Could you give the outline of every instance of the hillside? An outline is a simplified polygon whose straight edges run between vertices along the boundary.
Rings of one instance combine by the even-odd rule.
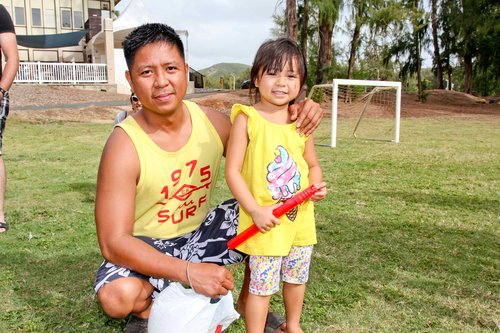
[[[211,77],[215,77],[226,76],[230,74],[234,74],[237,77],[243,72],[248,69],[248,70],[252,67],[249,65],[237,63],[219,63],[207,68],[200,70],[199,72],[206,76]]]
[[[238,63],[219,63],[207,68],[203,69],[198,72],[202,73],[205,77],[205,82],[208,88],[220,88],[220,77],[223,77],[225,82],[224,88],[229,88],[228,84],[232,79],[232,74],[236,80],[236,87],[240,87],[243,81],[249,79],[249,74],[251,66],[249,65]]]

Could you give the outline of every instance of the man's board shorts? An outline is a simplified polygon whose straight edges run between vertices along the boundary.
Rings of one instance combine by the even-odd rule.
[[[4,135],[5,126],[9,112],[9,105],[10,107],[9,98],[9,94],[7,91],[0,101],[0,155],[2,155],[3,133]]]
[[[220,204],[210,211],[203,222],[198,229],[188,234],[171,239],[157,239],[140,236],[136,237],[145,242],[164,254],[195,263],[214,263],[220,265],[228,265],[243,262],[247,255],[235,250],[229,250],[227,246],[227,241],[234,237],[237,233],[238,225],[239,205],[235,199],[230,199]],[[105,260],[99,268],[96,275],[96,280],[93,287],[96,294],[103,285],[120,278],[127,277],[133,277],[140,278],[149,282],[155,289],[153,293],[153,298],[161,291],[169,285],[169,281],[162,278],[150,277],[120,266],[115,265]]]

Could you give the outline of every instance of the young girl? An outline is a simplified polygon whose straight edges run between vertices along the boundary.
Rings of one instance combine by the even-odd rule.
[[[300,136],[295,130],[295,124],[290,121],[288,106],[297,96],[306,79],[307,71],[304,58],[296,42],[285,37],[263,43],[255,56],[251,72],[250,94],[255,91],[254,98],[256,103],[252,106],[237,104],[233,106],[231,117],[233,124],[228,145],[226,165],[226,180],[232,192],[240,204],[239,233],[255,223],[261,232],[236,248],[250,256],[249,261],[251,280],[244,313],[247,333],[263,333],[271,295],[279,291],[280,273],[283,281],[283,294],[286,312],[286,333],[302,332],[300,319],[313,246],[316,242],[313,201],[322,200],[326,195],[327,191],[318,162],[312,137]],[[279,219],[272,215],[273,209],[306,187],[313,183],[318,190],[312,198]]]

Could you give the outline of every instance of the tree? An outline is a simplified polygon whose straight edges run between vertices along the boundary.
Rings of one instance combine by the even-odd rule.
[[[440,52],[438,34],[438,29],[439,23],[438,25],[437,4],[437,0],[431,0],[431,17],[432,37],[434,49],[434,55],[433,62],[436,69],[436,76],[438,85],[438,89],[444,89],[443,78],[443,67]]]
[[[333,29],[338,18],[339,9],[341,4],[341,0],[314,0],[314,2],[318,8],[318,18],[319,24],[318,28],[319,40],[319,44],[316,73],[316,84],[324,83],[326,78],[325,74],[330,70],[332,61],[332,43]]]
[[[442,50],[440,57],[443,66],[443,70],[446,74],[448,83],[447,89],[452,90],[452,77],[453,67],[451,62],[453,56],[456,52],[457,33],[453,24],[453,16],[456,11],[455,6],[455,1],[443,0],[441,2],[441,10],[439,14],[439,21],[441,25],[441,33],[439,37]]]
[[[303,55],[304,55],[305,59],[307,59],[307,53],[308,45],[307,41],[308,37],[309,11],[309,7],[308,0],[303,0],[303,5],[299,7],[299,13],[302,15],[299,15],[300,38],[300,44]]]
[[[350,53],[348,63],[348,67],[347,78],[352,80],[353,76],[354,65],[356,58],[356,53],[360,43],[361,30],[362,26],[366,23],[369,6],[372,1],[368,0],[352,0],[352,8],[354,20],[355,21],[354,26],[352,37],[350,45]]]
[[[415,53],[413,59],[415,66],[412,70],[417,76],[417,83],[419,99],[422,100],[424,99],[423,93],[421,73],[422,61],[421,53],[427,28],[427,19],[424,15],[424,12],[420,8],[420,0],[410,0],[408,4],[410,7],[410,20],[412,25],[413,31],[412,51]]]
[[[478,11],[477,4],[480,1],[472,0],[463,0],[459,9],[459,14],[456,23],[460,25],[460,36],[461,38],[458,45],[459,55],[463,58],[464,74],[464,92],[469,94],[472,93],[473,61],[473,59],[477,51],[477,40],[474,38],[475,28],[479,22],[478,20],[481,16]]]
[[[400,2],[395,1],[391,7],[393,13],[399,13],[401,18],[397,19],[393,19],[392,23],[401,30],[401,35],[386,48],[384,58],[384,64],[387,64],[394,56],[399,60],[404,59],[400,71],[400,75],[403,80],[416,74],[417,78],[417,88],[420,101],[424,99],[422,86],[421,71],[422,60],[421,58],[422,48],[426,41],[425,39],[428,21],[424,11],[420,7],[420,0],[404,0]]]
[[[297,40],[297,18],[296,1],[294,0],[286,0],[286,19],[287,17],[286,24],[287,22],[286,31],[287,37],[291,38],[292,39]]]

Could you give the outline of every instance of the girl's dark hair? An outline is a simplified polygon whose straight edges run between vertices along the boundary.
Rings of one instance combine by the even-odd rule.
[[[175,46],[184,61],[185,60],[183,44],[179,36],[173,28],[165,24],[157,23],[148,23],[138,27],[128,34],[122,43],[124,54],[129,72],[133,65],[137,51],[141,48],[147,45],[158,42],[163,42],[167,44]]]
[[[282,71],[287,62],[292,70],[296,58],[298,66],[297,70],[300,76],[300,85],[303,86],[306,81],[307,75],[307,69],[304,57],[297,43],[292,39],[283,37],[273,40],[269,40],[263,43],[259,48],[254,59],[250,74],[250,96],[254,104],[260,100],[260,94],[258,88],[255,87],[255,80],[259,78],[260,75],[269,71]]]

